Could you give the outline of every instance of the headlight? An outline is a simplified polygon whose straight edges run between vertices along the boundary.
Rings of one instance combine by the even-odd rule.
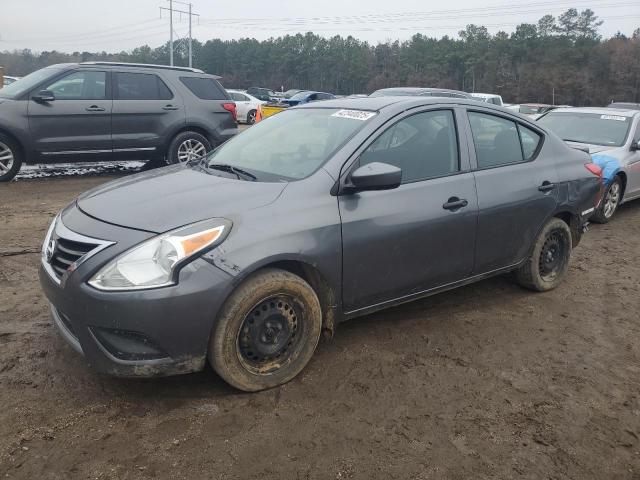
[[[183,265],[199,253],[222,243],[228,234],[231,227],[231,222],[225,219],[213,219],[193,224],[152,238],[131,249],[117,257],[106,265],[87,282],[92,286],[100,290],[133,290],[162,287],[175,284],[175,272]]]
[[[54,217],[48,229],[43,242],[41,253],[44,261],[48,262],[53,254],[53,246],[51,243],[51,239],[56,226],[58,220],[61,214],[59,214]]]

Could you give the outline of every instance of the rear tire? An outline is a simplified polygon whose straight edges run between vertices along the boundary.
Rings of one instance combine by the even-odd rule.
[[[248,125],[252,125],[256,123],[256,117],[257,111],[255,110],[251,110],[247,113],[246,122]]]
[[[22,154],[19,145],[11,138],[5,135],[0,134],[0,182],[7,182],[11,180],[16,176],[20,169],[22,164]]]
[[[166,157],[167,164],[177,164],[195,160],[205,155],[212,150],[211,144],[206,137],[199,133],[191,131],[186,131],[178,134],[172,141],[169,146]]]
[[[556,288],[563,280],[568,270],[572,247],[572,240],[570,228],[564,221],[558,218],[552,218],[544,227],[536,239],[532,253],[526,261],[516,272],[517,281],[522,286],[531,290],[542,292]]]
[[[621,178],[617,175],[606,189],[600,205],[593,216],[592,221],[603,224],[607,223],[612,219],[618,208],[622,200],[623,191]]]
[[[211,336],[208,356],[213,369],[228,383],[238,389],[250,392],[262,390],[284,384],[294,378],[307,365],[315,350],[321,333],[322,319],[320,303],[313,289],[301,278],[287,271],[269,268],[258,272],[247,279],[233,292],[223,305]]]

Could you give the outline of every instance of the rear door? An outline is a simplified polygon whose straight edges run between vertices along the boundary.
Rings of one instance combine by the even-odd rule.
[[[239,92],[227,92],[230,94],[236,105],[236,108],[238,121],[246,122],[248,112],[250,108],[250,99],[245,95]]]
[[[463,279],[470,275],[473,265],[476,226],[478,209],[473,175],[469,170],[468,150],[463,136],[459,136],[455,110],[447,108],[412,113],[388,126],[377,138],[363,148],[356,162],[350,170],[371,162],[381,162],[394,165],[402,169],[402,184],[394,190],[362,192],[338,197],[342,224],[343,246],[343,300],[346,311],[354,311],[422,292]]]
[[[544,141],[543,133],[518,122],[510,117],[483,110],[469,109],[468,114],[469,126],[473,140],[472,161],[476,169],[475,175],[479,207],[479,214],[474,274],[480,274],[514,265],[527,257],[533,240],[544,224],[555,212],[557,205],[557,174],[553,158],[539,154],[543,147]]]
[[[113,75],[113,109],[112,124],[114,157],[120,159],[148,159],[154,157],[163,147],[167,140],[166,136],[177,124],[185,124],[185,108],[182,100],[156,73],[115,71]]]
[[[112,159],[111,128],[112,102],[110,92],[110,75],[108,71],[93,70],[74,70],[40,87],[32,93],[32,97],[45,88],[55,95],[55,100],[47,102],[39,102],[31,99],[28,104],[29,128],[39,160],[44,162],[108,160]]]

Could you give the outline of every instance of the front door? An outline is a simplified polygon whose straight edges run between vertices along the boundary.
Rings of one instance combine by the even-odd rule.
[[[343,301],[345,310],[352,312],[458,281],[470,275],[473,266],[475,235],[478,209],[473,175],[469,170],[469,162],[465,140],[459,138],[454,109],[424,111],[408,115],[391,125],[362,152],[353,168],[371,162],[381,162],[394,165],[402,169],[403,183],[394,190],[362,192],[339,197],[343,242]]]
[[[550,155],[537,156],[544,143],[543,133],[509,118],[482,111],[470,111],[468,115],[475,147],[473,151],[477,170],[475,174],[479,206],[476,258],[473,274],[482,274],[514,265],[527,257],[535,237],[556,209],[558,188],[555,161]]]
[[[31,99],[28,105],[29,126],[38,159],[45,162],[110,160],[112,156],[111,137],[111,122],[112,104],[109,85],[109,73],[105,71],[91,70],[72,71],[31,93],[36,96],[40,90],[45,89],[53,93],[55,100],[42,102]]]
[[[151,73],[123,72],[114,72],[114,87],[113,116],[112,120],[114,157],[118,159],[129,159],[142,160],[156,157],[167,141],[166,134],[173,129],[176,125],[185,123],[185,106],[179,95],[174,93],[158,75]]]

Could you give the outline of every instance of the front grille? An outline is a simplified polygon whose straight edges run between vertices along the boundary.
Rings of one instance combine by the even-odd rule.
[[[98,247],[100,245],[74,241],[58,236],[54,235],[55,242],[55,246],[51,257],[50,264],[59,280],[72,264],[91,251]]]

